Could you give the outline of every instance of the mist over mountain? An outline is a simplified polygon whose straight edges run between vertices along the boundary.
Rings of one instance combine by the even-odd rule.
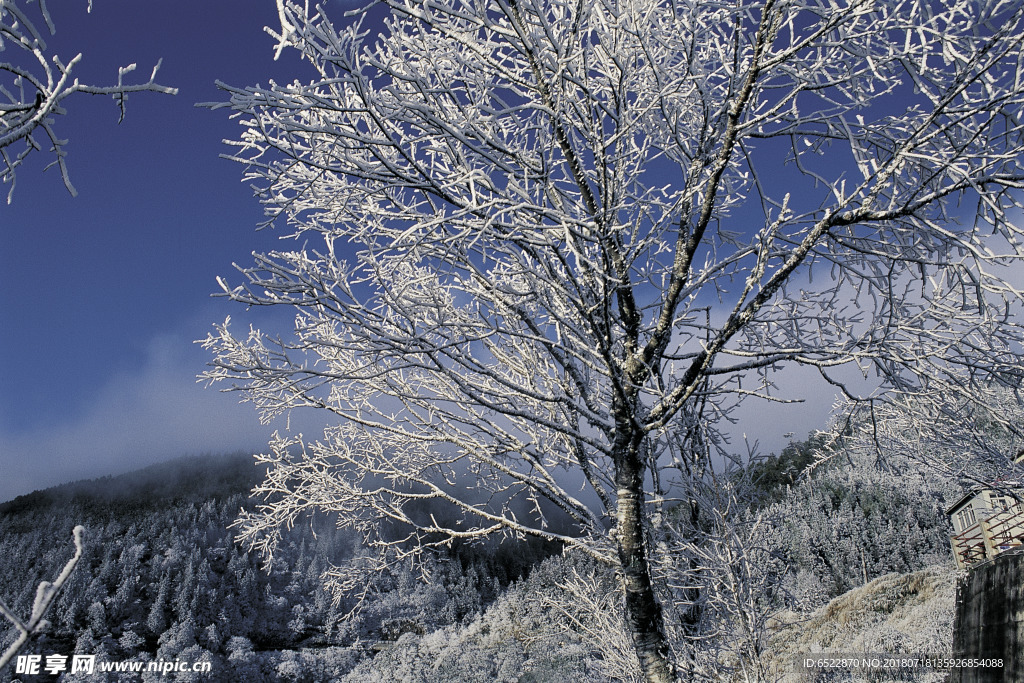
[[[84,504],[117,508],[146,506],[155,507],[167,506],[171,501],[187,500],[203,502],[211,498],[219,498],[247,492],[262,479],[264,471],[253,466],[253,460],[250,454],[237,453],[220,455],[184,456],[123,474],[76,481],[32,492],[0,504],[0,514],[5,514],[65,505]]]

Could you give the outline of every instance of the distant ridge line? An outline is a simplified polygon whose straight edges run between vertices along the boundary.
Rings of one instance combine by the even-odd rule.
[[[263,478],[264,472],[253,465],[252,454],[237,452],[229,454],[180,456],[125,473],[72,481],[21,495],[0,504],[0,514],[10,514],[75,501],[86,501],[98,503],[115,503],[119,501],[137,499],[142,494],[151,502],[184,497],[215,497],[249,492],[254,485]]]

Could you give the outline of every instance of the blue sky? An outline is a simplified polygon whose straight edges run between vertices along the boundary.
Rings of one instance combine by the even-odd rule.
[[[294,58],[273,62],[273,39],[261,29],[277,19],[273,1],[221,0],[210,2],[96,0],[90,14],[85,0],[50,3],[58,34],[47,42],[66,61],[81,51],[80,79],[102,86],[116,82],[118,67],[135,61],[142,79],[162,56],[160,83],[180,88],[177,96],[142,93],[129,97],[126,118],[119,126],[117,106],[107,97],[75,96],[66,101],[67,114],[56,121],[57,134],[69,141],[67,162],[79,197],[69,196],[56,169],[41,170],[52,158],[39,153],[19,173],[12,205],[0,204],[0,399],[0,500],[76,477],[101,475],[182,454],[261,448],[270,430],[260,426],[251,407],[237,405],[237,398],[194,384],[207,355],[191,341],[205,336],[212,323],[235,311],[225,301],[211,298],[217,275],[230,275],[232,261],[247,263],[251,251],[272,245],[275,235],[254,231],[262,211],[241,179],[241,167],[219,158],[223,139],[237,135],[238,125],[223,112],[196,108],[195,103],[225,99],[214,80],[245,85],[293,77],[302,70]]]
[[[86,13],[86,1],[65,0],[50,7],[58,30],[50,47],[65,60],[82,51],[81,80],[102,85],[116,82],[117,67],[137,61],[142,79],[161,57],[160,83],[180,89],[176,97],[144,93],[130,96],[125,121],[117,125],[118,109],[108,98],[78,96],[66,101],[68,113],[56,122],[58,134],[67,139],[68,167],[79,196],[71,198],[55,169],[41,170],[51,159],[40,153],[20,171],[12,205],[0,204],[0,479],[0,500],[73,479],[116,473],[179,455],[262,449],[271,431],[285,424],[261,426],[251,406],[238,404],[238,396],[204,388],[195,378],[210,358],[193,341],[203,337],[228,314],[247,320],[243,310],[211,295],[219,274],[237,282],[231,263],[249,264],[251,252],[275,247],[276,234],[254,230],[263,212],[241,180],[241,166],[217,157],[226,150],[220,140],[236,137],[240,127],[225,112],[196,108],[194,103],[224,100],[215,79],[242,86],[303,76],[302,65],[288,51],[274,63],[274,40],[262,30],[278,20],[273,0],[95,0],[92,13]],[[800,408],[801,418],[780,420],[777,408],[760,406],[741,430],[760,437],[765,450],[778,449],[789,431],[800,437],[824,422],[832,400],[826,396]],[[291,427],[315,436],[316,420],[298,417]]]

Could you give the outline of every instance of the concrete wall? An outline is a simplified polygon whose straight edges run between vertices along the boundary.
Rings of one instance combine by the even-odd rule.
[[[972,569],[958,585],[957,594],[953,649],[954,657],[981,659],[1003,659],[1004,668],[963,668],[952,673],[950,683],[978,683],[1024,681],[1024,552],[1006,552]]]

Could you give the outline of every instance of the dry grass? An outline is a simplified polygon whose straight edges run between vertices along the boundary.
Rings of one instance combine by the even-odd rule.
[[[770,640],[773,668],[779,675],[779,680],[810,680],[792,675],[792,663],[797,656],[824,653],[860,654],[866,653],[921,654],[948,655],[951,649],[955,591],[955,571],[951,566],[941,565],[908,574],[892,574],[881,577],[834,599],[806,619],[792,612],[780,617],[779,628]],[[922,672],[917,681],[944,680],[940,674]]]

